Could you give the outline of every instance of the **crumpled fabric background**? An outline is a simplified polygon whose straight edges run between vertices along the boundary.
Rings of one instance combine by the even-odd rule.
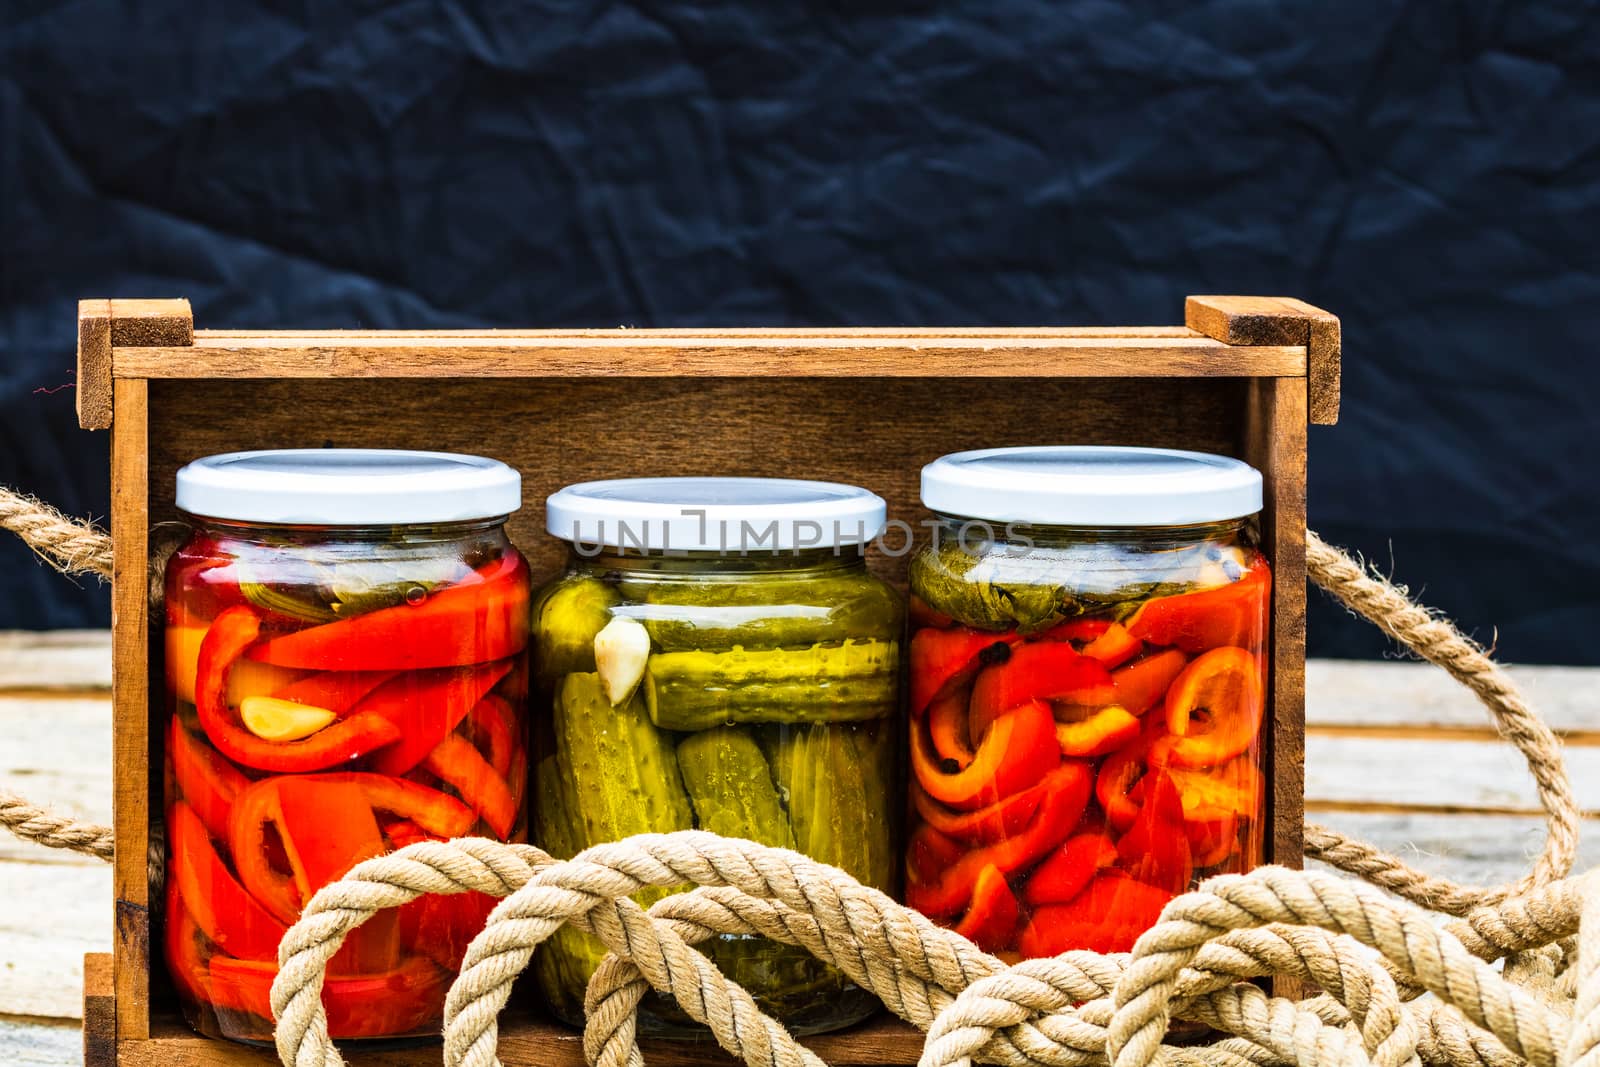
[[[81,515],[107,512],[106,437],[75,429],[71,383],[75,300],[81,296],[189,296],[204,327],[393,327],[822,324],[1112,324],[1178,322],[1186,292],[1296,294],[1343,317],[1347,360],[1342,424],[1312,431],[1311,524],[1395,571],[1512,661],[1600,663],[1600,544],[1593,464],[1600,301],[1600,23],[1595,2],[1163,1],[963,0],[950,3],[345,3],[8,0],[0,26],[0,477]],[[77,592],[0,541],[0,628],[106,624],[107,595],[90,584]],[[1318,600],[1310,626],[1313,655],[1380,655],[1382,639]]]

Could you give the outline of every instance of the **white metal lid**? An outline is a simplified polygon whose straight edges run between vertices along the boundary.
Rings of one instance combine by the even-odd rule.
[[[865,544],[880,535],[887,521],[885,500],[861,487],[821,481],[735,477],[659,477],[599,481],[569,485],[546,499],[546,530],[555,537],[579,544],[648,551],[759,552]]]
[[[379,525],[464,521],[505,516],[519,509],[521,502],[520,473],[499,460],[459,454],[384,449],[298,449],[226,453],[197,460],[177,471],[175,505],[190,514],[226,520],[291,525]]]
[[[1114,446],[1034,446],[977,450],[946,455],[922,468],[921,499],[929,509],[948,515],[984,520],[1080,526],[1167,526],[1222,521],[1256,514],[1262,507],[1262,476],[1241,460],[1199,452]]]

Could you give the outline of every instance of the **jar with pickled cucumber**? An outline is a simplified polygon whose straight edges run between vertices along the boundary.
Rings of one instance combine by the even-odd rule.
[[[314,893],[358,863],[417,841],[470,835],[525,842],[529,756],[525,717],[531,584],[528,565],[504,533],[504,518],[520,506],[520,477],[498,460],[436,453],[322,449],[227,454],[195,461],[177,474],[176,503],[192,523],[192,534],[166,565],[163,646],[167,713],[155,752],[164,750],[165,896],[161,948],[184,1015],[201,1034],[270,1043],[274,1025],[270,998],[279,942]],[[329,962],[321,997],[335,1039],[388,1039],[438,1034],[447,989],[495,900],[482,893],[427,897],[378,915],[353,932]]]
[[[867,571],[865,551],[885,526],[885,502],[863,489],[823,482],[737,478],[658,478],[587,483],[562,489],[547,501],[547,529],[572,544],[566,571],[536,596],[534,606],[536,841],[559,858],[638,833],[699,829],[800,851],[885,891],[893,890],[901,851],[896,831],[903,793],[895,774],[902,604],[896,591]],[[700,947],[767,1010],[798,1032],[819,1032],[851,1024],[871,1014],[878,1002],[799,948],[752,937],[722,937]],[[562,1021],[581,1025],[585,984],[605,953],[598,941],[568,927],[538,948],[535,972],[548,1005]],[[702,1032],[664,998],[647,1002],[641,1025],[660,1035]],[[646,907],[669,891],[651,889],[636,898]]]
[[[1040,447],[989,450],[948,455],[923,468],[922,499],[937,516],[931,540],[912,561],[909,726],[911,823],[905,858],[907,903],[1007,958],[1048,956],[1074,949],[1126,952],[1171,898],[1213,874],[1242,872],[1262,861],[1264,811],[1261,737],[1265,715],[1271,573],[1254,540],[1254,517],[1261,507],[1261,476],[1241,461],[1206,454],[1137,448]]]

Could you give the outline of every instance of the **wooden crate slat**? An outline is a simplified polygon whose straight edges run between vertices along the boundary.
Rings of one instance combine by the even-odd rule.
[[[1186,325],[1207,336],[1233,345],[1305,345],[1309,422],[1319,425],[1336,424],[1340,405],[1342,346],[1338,317],[1298,299],[1286,297],[1190,296],[1186,302]]]
[[[133,379],[388,377],[453,377],[570,378],[592,376],[669,377],[1216,377],[1305,376],[1305,345],[1232,346],[1204,337],[1055,337],[1008,334],[989,337],[800,335],[791,337],[759,336],[667,335],[628,330],[592,337],[562,335],[513,339],[479,335],[429,339],[391,338],[380,334],[336,340],[320,335],[302,337],[287,333],[253,338],[197,337],[193,346],[115,348],[113,375]]]

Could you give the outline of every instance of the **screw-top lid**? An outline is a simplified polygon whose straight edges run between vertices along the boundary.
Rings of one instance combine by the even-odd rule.
[[[597,481],[568,486],[549,497],[546,503],[546,531],[569,542],[633,550],[749,553],[864,544],[879,536],[886,523],[886,503],[879,496],[859,487],[823,481],[729,477],[665,477]]]
[[[522,500],[520,473],[498,460],[450,453],[371,449],[297,449],[239,452],[211,456],[190,463],[177,472],[175,504],[186,513],[218,519],[285,525],[377,525],[466,521],[505,516],[519,509]]]
[[[1262,477],[1257,470],[1237,459],[1197,452],[1113,446],[1035,446],[978,450],[946,455],[922,468],[921,499],[929,509],[948,515],[993,521],[1082,526],[1168,526],[1223,521],[1256,514],[1262,507]]]

